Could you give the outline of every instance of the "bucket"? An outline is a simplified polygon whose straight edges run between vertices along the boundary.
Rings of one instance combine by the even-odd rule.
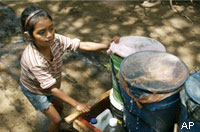
[[[179,125],[178,131],[181,132],[188,132],[186,131],[192,132],[196,132],[200,130],[200,72],[199,72],[190,76],[188,80],[186,81],[185,86],[183,90],[182,89],[180,93],[181,103],[181,107],[180,118],[178,127]]]
[[[124,58],[122,58],[119,56],[111,53],[110,56],[110,61],[112,69],[112,82],[113,92],[113,96],[116,101],[122,105],[123,105],[123,103],[120,92],[118,87],[119,87],[120,84],[119,83],[118,72],[120,68],[120,65],[123,59]]]
[[[124,103],[123,120],[123,124],[127,131],[132,132],[138,131],[147,132],[169,132],[173,131],[174,123],[175,123],[178,110],[180,102],[179,93],[181,87],[184,83],[188,76],[188,70],[185,64],[177,57],[171,54],[165,52],[153,51],[142,51],[130,55],[123,60],[120,67],[120,72],[119,76],[120,84],[120,89]]]
[[[140,131],[145,132],[173,132],[173,126],[176,120],[176,115],[179,107],[178,106],[180,101],[178,92],[171,97],[169,97],[161,101],[153,103],[144,104],[142,108],[140,110],[137,106],[137,105],[134,100],[123,91],[123,98],[126,98],[126,100],[130,99],[130,104],[126,103],[126,107],[124,108],[123,115],[123,122],[124,122],[123,126],[130,132],[136,132]]]
[[[123,112],[124,106],[117,102],[114,97],[113,94],[114,96],[113,91],[113,89],[111,89],[110,96],[109,95],[110,103],[110,108],[113,115],[113,117],[115,117],[118,121],[119,124],[122,125],[123,117]]]
[[[166,50],[164,46],[159,42],[153,39],[147,37],[141,36],[124,36],[126,37],[121,37],[119,43],[115,44],[116,43],[111,43],[111,45],[109,49],[111,51],[110,56],[110,62],[112,70],[112,84],[114,96],[115,100],[119,103],[123,105],[123,103],[119,89],[119,85],[120,85],[118,76],[118,72],[120,68],[120,65],[123,59],[124,58],[131,54],[141,51],[148,50],[152,50],[161,51],[165,52]]]

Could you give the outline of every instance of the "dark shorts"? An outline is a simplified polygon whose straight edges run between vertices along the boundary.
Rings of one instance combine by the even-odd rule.
[[[54,99],[55,99],[55,96],[50,96],[42,95],[34,93],[33,93],[29,91],[25,88],[24,87],[21,83],[20,86],[20,90],[22,91],[29,101],[33,106],[36,110],[40,110],[41,111],[47,109],[48,109],[48,108],[50,105],[54,105],[50,102]]]

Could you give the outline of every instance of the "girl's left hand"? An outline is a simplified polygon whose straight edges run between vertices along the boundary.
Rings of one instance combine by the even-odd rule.
[[[119,42],[120,38],[121,37],[115,36],[110,42],[110,43],[114,42],[116,44]]]
[[[112,46],[115,44],[119,43],[120,39],[120,37],[116,36],[109,42],[109,46],[107,50],[107,54],[110,54]]]

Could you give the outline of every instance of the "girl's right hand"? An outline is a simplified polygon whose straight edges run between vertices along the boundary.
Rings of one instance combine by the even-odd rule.
[[[78,103],[77,107],[76,105],[76,110],[82,113],[86,113],[90,111],[91,107],[89,105],[81,103]]]

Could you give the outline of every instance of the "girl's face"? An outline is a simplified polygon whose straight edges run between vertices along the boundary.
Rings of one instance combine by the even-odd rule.
[[[52,22],[49,18],[45,17],[41,17],[37,18],[38,20],[38,21],[34,26],[33,36],[33,40],[37,47],[40,48],[45,48],[49,47],[54,44],[54,38],[55,32],[54,27]]]

